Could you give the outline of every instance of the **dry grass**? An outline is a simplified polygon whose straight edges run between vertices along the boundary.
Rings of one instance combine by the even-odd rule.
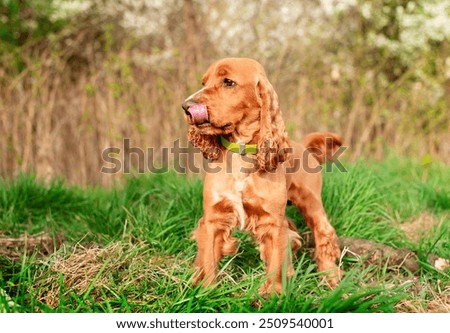
[[[409,240],[413,242],[417,242],[421,239],[435,227],[438,225],[439,221],[436,217],[427,212],[423,212],[417,217],[415,217],[401,224],[399,227],[404,233]]]
[[[436,285],[432,285],[429,283],[422,283],[416,282],[414,287],[412,289],[412,295],[411,299],[401,301],[396,305],[396,309],[400,312],[423,313],[450,313],[450,286],[441,285],[441,282]],[[426,294],[431,296],[424,299],[420,296]]]
[[[162,296],[157,293],[162,281],[176,287],[181,295],[190,284],[188,272],[191,262],[168,256],[164,257],[152,255],[145,244],[132,244],[120,242],[114,242],[103,248],[96,245],[89,247],[78,245],[74,247],[69,251],[63,249],[45,262],[48,268],[37,276],[34,285],[29,287],[31,292],[36,294],[37,300],[53,308],[57,308],[61,300],[74,295],[85,302],[92,302],[101,303],[110,300],[126,297],[128,304],[143,305],[159,301]],[[420,280],[418,276],[405,276],[400,270],[384,273],[382,266],[373,266],[366,271],[365,282],[361,283],[361,288],[377,288],[383,285],[385,289],[389,290],[403,286],[408,286],[405,291],[411,296],[401,301],[396,305],[397,312],[450,312],[450,286],[440,283],[434,284]],[[224,284],[239,284],[222,271],[221,278],[227,280]]]
[[[37,283],[32,288],[38,291],[37,299],[53,308],[58,306],[61,298],[74,294],[81,298],[88,294],[95,300],[100,302],[108,297],[121,297],[121,293],[125,293],[129,303],[142,303],[154,301],[159,296],[150,292],[143,295],[139,292],[142,283],[158,283],[162,275],[167,277],[178,286],[180,280],[168,272],[183,264],[171,257],[150,256],[148,249],[143,243],[134,245],[118,242],[114,242],[105,247],[94,245],[90,247],[76,245],[68,254],[63,251],[58,253],[47,262],[49,269],[36,278]],[[136,290],[136,295],[130,294],[130,290]]]
[[[60,248],[64,240],[64,236],[60,234],[55,237],[44,233],[33,235],[24,234],[18,238],[6,237],[0,237],[0,256],[6,257],[12,260],[17,260],[25,255],[36,254],[41,257],[48,256]]]

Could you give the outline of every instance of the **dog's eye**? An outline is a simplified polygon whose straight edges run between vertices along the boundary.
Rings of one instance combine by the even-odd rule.
[[[223,81],[223,85],[226,87],[232,87],[236,86],[236,82],[233,81],[227,78],[226,77]]]

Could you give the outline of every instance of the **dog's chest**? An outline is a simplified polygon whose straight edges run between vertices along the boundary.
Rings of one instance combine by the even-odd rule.
[[[218,202],[225,201],[229,205],[231,205],[235,214],[237,218],[237,223],[240,229],[245,229],[246,213],[244,207],[244,194],[246,190],[251,182],[249,176],[239,175],[241,177],[232,177],[229,180],[231,186],[227,186],[227,190],[223,191],[218,189],[213,192],[213,202],[217,203]]]
[[[228,159],[226,167],[222,164],[221,171],[215,174],[209,174],[205,183],[205,195],[206,199],[205,204],[210,207],[205,207],[208,211],[217,209],[222,210],[222,213],[228,212],[232,209],[235,226],[242,230],[247,228],[247,219],[252,216],[256,217],[271,210],[272,203],[279,201],[285,204],[286,200],[280,193],[285,195],[285,183],[281,182],[278,175],[265,176],[263,177],[257,172],[248,172],[249,164],[247,161],[243,161],[239,154],[232,154],[233,164]]]

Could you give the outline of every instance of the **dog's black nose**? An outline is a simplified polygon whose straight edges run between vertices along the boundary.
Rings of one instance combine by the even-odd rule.
[[[189,115],[189,111],[188,111],[191,106],[197,104],[197,102],[195,100],[191,99],[187,99],[182,105],[182,107],[185,112],[185,113]]]

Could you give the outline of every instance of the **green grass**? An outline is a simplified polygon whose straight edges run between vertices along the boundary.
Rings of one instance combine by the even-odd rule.
[[[29,175],[21,175],[12,180],[0,180],[0,234],[3,238],[42,233],[54,236],[64,235],[64,245],[53,254],[44,256],[37,251],[14,258],[0,251],[0,310],[22,312],[367,312],[430,311],[437,306],[438,311],[450,306],[443,295],[449,292],[450,278],[448,272],[437,271],[425,261],[429,253],[450,259],[450,230],[449,221],[450,199],[450,172],[448,167],[439,165],[427,166],[428,171],[418,163],[397,158],[388,158],[385,162],[349,165],[347,174],[334,170],[324,175],[323,202],[338,235],[368,239],[394,246],[408,247],[417,252],[421,262],[420,273],[415,276],[405,271],[396,271],[382,265],[370,265],[344,256],[342,264],[346,274],[338,288],[331,290],[322,283],[309,249],[301,249],[295,260],[296,275],[285,285],[285,294],[264,299],[258,293],[258,288],[264,279],[263,268],[255,245],[246,233],[235,232],[240,241],[238,253],[221,261],[218,285],[210,288],[195,288],[191,282],[193,261],[196,249],[190,235],[202,213],[202,181],[197,178],[188,178],[171,173],[131,177],[122,185],[112,189],[68,187],[60,180],[46,185]],[[418,241],[408,240],[400,228],[402,224],[411,222],[425,212],[436,222]],[[296,223],[301,232],[306,231],[302,216],[291,206],[286,212]]]

